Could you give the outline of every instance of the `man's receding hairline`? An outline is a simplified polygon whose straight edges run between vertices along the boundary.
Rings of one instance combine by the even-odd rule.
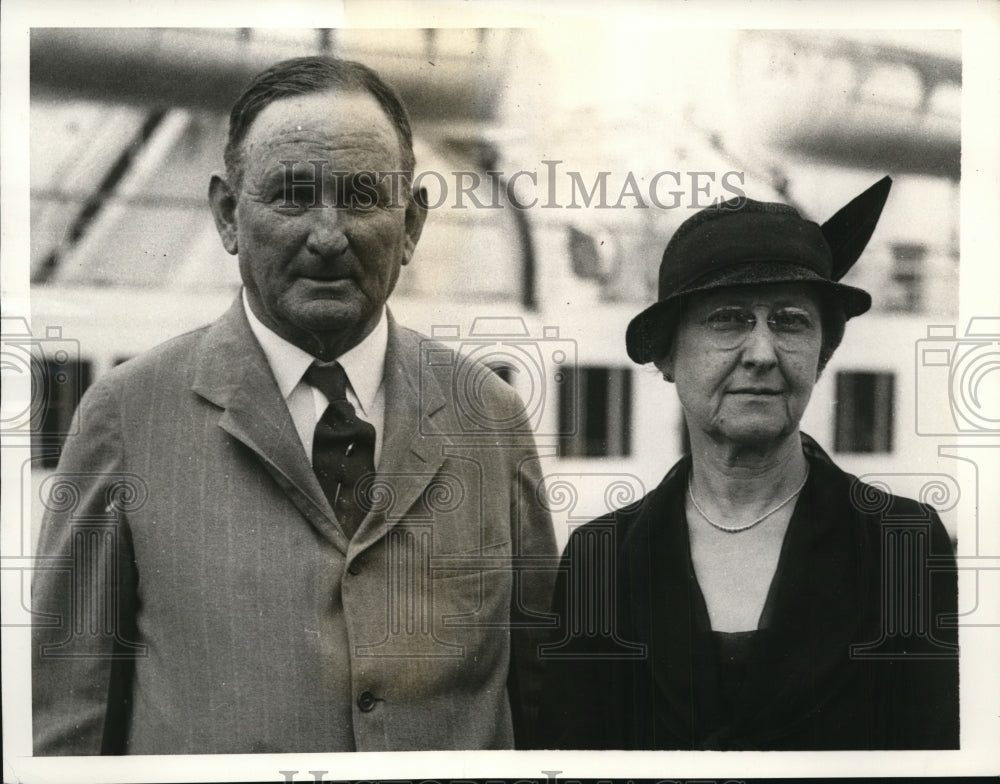
[[[263,114],[275,105],[287,101],[306,98],[327,93],[336,93],[342,96],[352,95],[367,98],[379,111],[386,123],[389,134],[396,142],[398,168],[404,168],[406,159],[405,141],[402,137],[393,118],[374,94],[362,86],[332,85],[323,89],[283,96],[270,101],[258,111],[250,123],[245,129],[236,148],[239,172],[227,172],[227,176],[236,175],[236,180],[241,186],[246,173],[244,155],[246,144]]]
[[[352,87],[347,88],[336,86],[319,91],[286,96],[274,100],[262,108],[253,119],[242,136],[238,150],[242,152],[245,144],[263,115],[273,106],[286,101],[308,98],[326,93],[337,93],[343,96],[356,96],[368,99],[380,113],[382,117],[386,122],[385,129],[388,136],[395,140],[398,150],[400,166],[405,158],[404,143],[400,136],[393,119],[375,96],[365,89]],[[294,133],[291,129],[280,129],[277,134]]]

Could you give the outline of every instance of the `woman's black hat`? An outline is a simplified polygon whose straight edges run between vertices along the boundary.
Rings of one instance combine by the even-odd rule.
[[[656,345],[664,345],[663,320],[683,295],[733,285],[808,281],[822,286],[839,300],[847,319],[865,313],[871,306],[871,296],[864,290],[838,282],[857,261],[875,229],[891,187],[891,179],[886,176],[843,207],[821,226],[802,217],[793,207],[778,203],[760,202],[742,196],[707,207],[682,223],[665,248],[659,272],[658,301],[631,320],[625,337],[629,357],[641,365],[656,359]]]

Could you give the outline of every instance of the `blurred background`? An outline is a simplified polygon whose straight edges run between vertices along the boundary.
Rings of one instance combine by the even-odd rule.
[[[953,354],[936,364],[921,359],[929,327],[956,324],[958,311],[962,42],[958,31],[765,31],[611,28],[581,20],[570,29],[31,29],[30,124],[32,339],[36,385],[31,493],[54,468],[80,394],[102,373],[164,339],[210,322],[227,308],[240,288],[236,264],[218,240],[205,199],[210,172],[221,169],[228,109],[249,77],[281,58],[324,52],[362,60],[397,88],[413,117],[417,162],[432,208],[413,263],[404,270],[390,307],[403,323],[452,343],[461,355],[484,359],[524,397],[546,461],[550,499],[561,544],[573,526],[650,490],[684,451],[683,423],[675,394],[652,367],[636,367],[625,356],[624,331],[629,319],[654,299],[659,256],[675,227],[700,208],[735,195],[789,203],[818,223],[886,173],[895,180],[888,204],[868,250],[845,280],[873,293],[874,310],[848,326],[846,339],[817,386],[802,427],[853,473],[883,476],[893,491],[937,503],[953,535],[957,489],[932,437],[962,431],[964,421],[945,391]],[[962,341],[939,329],[933,345],[957,352]],[[919,380],[933,380],[942,391],[918,400]],[[939,477],[938,496],[926,499],[928,476]],[[456,360],[456,383],[466,383]]]

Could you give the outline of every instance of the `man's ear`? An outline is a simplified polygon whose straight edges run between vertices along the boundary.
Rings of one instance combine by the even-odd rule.
[[[411,260],[422,231],[427,215],[427,198],[426,189],[422,188],[414,190],[413,194],[406,207],[405,220],[405,226],[406,236],[402,264],[406,266]]]
[[[227,252],[234,255],[238,253],[236,207],[237,199],[225,177],[218,173],[214,173],[211,177],[209,189],[209,202],[217,231]]]

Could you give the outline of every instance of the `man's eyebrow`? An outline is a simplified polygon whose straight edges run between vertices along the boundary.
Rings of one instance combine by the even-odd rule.
[[[286,176],[285,169],[281,164],[271,165],[265,167],[260,170],[256,178],[257,182],[267,184],[284,182]]]

